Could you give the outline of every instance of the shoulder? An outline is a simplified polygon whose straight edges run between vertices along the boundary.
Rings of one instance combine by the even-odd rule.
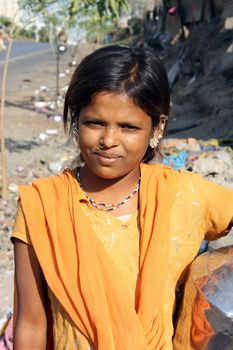
[[[75,176],[74,171],[69,169],[65,169],[62,173],[56,175],[38,179],[33,181],[31,184],[27,185],[22,185],[18,187],[23,188],[29,188],[27,189],[34,188],[49,188],[49,187],[59,185],[64,187],[66,186],[68,182],[73,181],[75,180]]]
[[[59,185],[63,186],[67,185],[68,182],[74,180],[75,178],[74,171],[73,171],[69,169],[65,169],[62,173],[52,176],[46,178],[42,178],[32,182],[32,186],[37,187],[49,186],[54,185]]]
[[[209,200],[213,197],[221,197],[228,196],[230,201],[233,197],[233,190],[225,187],[201,176],[201,175],[197,173],[184,170],[175,170],[165,165],[161,164],[152,164],[146,165],[146,164],[142,166],[142,173],[149,175],[148,173],[159,182],[160,181],[164,181],[172,185],[178,191],[189,193],[195,193],[199,195],[200,199]]]
[[[23,185],[19,186],[20,197],[30,197],[31,199],[42,198],[46,198],[48,202],[54,198],[54,200],[59,197],[66,197],[66,193],[68,194],[70,187],[74,186],[75,182],[75,176],[73,170],[67,169],[61,173],[57,175],[48,177],[47,178],[43,178],[33,181],[31,185]]]
[[[190,182],[197,182],[197,183],[202,180],[202,177],[196,173],[185,170],[176,170],[166,165],[162,164],[142,164],[141,166],[141,170],[142,176],[150,175],[151,176],[159,177],[159,175],[163,178],[167,179],[168,180],[172,180]]]
[[[63,173],[53,176],[47,178],[43,178],[35,181],[30,185],[19,186],[19,197],[22,207],[23,212],[27,219],[27,223],[34,225],[34,218],[36,218],[42,222],[45,214],[53,215],[55,217],[57,208],[62,208],[67,207],[68,204],[76,190],[75,177],[72,171],[66,169]]]
[[[162,164],[143,164],[141,167],[141,171],[142,183],[151,183],[160,185],[167,189],[167,191],[174,191],[174,193],[185,194],[185,195],[190,194],[197,196],[202,196],[201,192],[205,189],[206,191],[209,188],[208,183],[210,182],[202,178],[199,174],[185,170],[175,170],[172,168]]]

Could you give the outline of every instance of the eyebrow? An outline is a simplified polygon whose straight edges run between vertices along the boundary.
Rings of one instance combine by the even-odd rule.
[[[84,115],[82,120],[81,118],[81,122],[85,123],[86,122],[95,122],[100,123],[105,125],[106,123],[107,122],[102,119],[97,117],[95,117],[88,115],[89,116],[85,115]]]
[[[102,121],[104,120],[99,117],[89,115],[85,114],[82,116],[86,119],[90,120],[104,122]]]
[[[107,121],[104,120],[100,118],[88,115],[84,115],[85,121],[84,119],[84,123],[86,121],[90,121],[97,122],[101,123],[105,125],[107,124]],[[137,124],[139,123],[130,121],[125,120],[127,121],[122,121],[117,123],[118,125],[122,127],[123,126],[131,126],[136,128],[140,128],[142,126]]]
[[[104,121],[104,116],[103,118],[88,114],[83,114],[84,119],[88,119],[87,120],[99,122],[106,123],[105,119]],[[126,120],[119,122],[119,126],[120,124],[124,124],[133,125],[138,124],[139,120],[138,121],[134,121],[130,120],[135,117],[132,116],[129,116]]]

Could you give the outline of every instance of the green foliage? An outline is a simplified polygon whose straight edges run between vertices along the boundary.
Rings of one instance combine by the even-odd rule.
[[[107,35],[112,33],[115,29],[115,26],[113,22],[109,16],[101,17],[100,17],[98,13],[93,13],[92,15],[90,12],[89,16],[84,17],[82,21],[79,24],[80,28],[81,28],[85,29],[87,38],[89,41],[94,42],[102,43],[104,42]]]
[[[33,26],[27,29],[25,28],[19,29],[18,34],[20,36],[25,38],[34,39],[36,38],[36,28],[37,27]]]
[[[120,14],[123,9],[128,7],[128,0],[22,0],[19,2],[21,8],[25,11],[29,13],[44,13],[46,9],[56,8],[57,15],[62,14],[71,21],[75,18],[77,18],[77,15],[83,12],[92,11],[94,8],[97,14],[102,18],[105,16],[109,16],[117,18]]]
[[[25,12],[38,13],[44,11],[44,9],[56,3],[56,1],[54,0],[23,0],[19,2],[19,4],[20,8],[24,10]]]
[[[0,25],[2,25],[6,28],[10,27],[12,23],[11,20],[12,19],[8,19],[10,18],[4,16],[0,16]]]
[[[91,38],[98,37],[98,41],[103,41],[104,37],[113,30],[113,21],[118,19],[123,9],[127,8],[128,0],[21,0],[19,4],[25,15],[24,18],[29,19],[36,15],[43,19],[45,26],[49,28],[49,36],[55,38],[57,34],[57,28],[62,28],[66,31],[71,28],[80,27],[85,28],[88,37]],[[47,40],[47,35],[44,29],[42,33],[43,40]]]
[[[40,42],[49,42],[49,30],[48,26],[45,26],[41,28],[38,33]]]
[[[132,18],[128,21],[128,24],[131,29],[132,34],[134,35],[138,35],[143,33],[143,20],[139,18],[134,17]]]

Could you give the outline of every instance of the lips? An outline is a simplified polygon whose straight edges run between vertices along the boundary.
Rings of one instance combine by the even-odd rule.
[[[94,152],[94,154],[96,157],[97,161],[101,166],[108,167],[114,166],[116,164],[123,158],[118,155],[112,153],[104,152]]]
[[[94,154],[98,155],[96,156],[102,157],[108,159],[116,159],[121,158],[120,156],[112,153],[104,152],[94,152]]]

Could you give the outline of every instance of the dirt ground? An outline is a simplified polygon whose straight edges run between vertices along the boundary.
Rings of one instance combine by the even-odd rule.
[[[49,86],[54,77],[54,67],[43,65],[42,71],[35,71],[30,83],[23,81],[20,73],[14,86],[10,89],[7,100],[11,103],[6,106],[6,143],[8,151],[7,157],[8,165],[9,197],[7,201],[1,199],[0,222],[4,224],[0,230],[0,321],[8,311],[12,309],[13,273],[13,255],[12,246],[9,239],[14,219],[18,194],[17,185],[31,182],[35,178],[51,175],[53,171],[58,172],[60,168],[70,164],[75,156],[75,146],[68,142],[68,138],[64,132],[62,122],[54,120],[54,118],[41,111],[30,110],[22,107],[22,102],[28,106],[32,106],[31,96],[42,86]],[[168,136],[178,138],[194,137],[206,140],[212,138],[233,139],[233,120],[232,116],[233,104],[233,88],[232,81],[225,80],[218,68],[221,57],[229,45],[229,33],[222,32],[219,24],[211,28],[201,28],[193,37],[189,54],[186,58],[182,67],[179,80],[172,92],[172,108]],[[61,81],[61,85],[65,86],[70,78],[72,70],[68,65],[70,57],[66,56],[61,66],[61,73],[69,69]],[[168,69],[174,62],[180,48],[179,43],[166,54],[166,62]],[[195,71],[192,58],[195,53],[195,62],[202,62],[202,68],[196,75]],[[190,81],[195,73],[196,77],[192,84]],[[213,34],[216,36],[214,41],[209,40]],[[11,104],[21,104],[20,108]],[[61,115],[62,109],[57,114]],[[205,40],[202,36],[205,32]],[[87,47],[86,52],[91,50]]]

